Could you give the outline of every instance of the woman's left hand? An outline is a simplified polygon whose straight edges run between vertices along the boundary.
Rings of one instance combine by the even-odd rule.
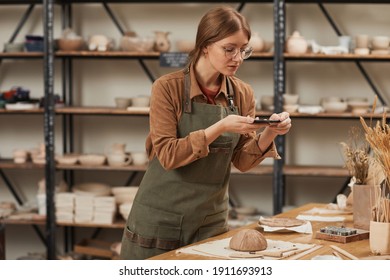
[[[280,121],[282,122],[269,125],[266,129],[275,134],[279,135],[283,135],[289,132],[290,129],[292,125],[290,117],[288,112],[284,112],[277,114],[275,113],[270,116],[270,119],[273,120],[282,120]]]

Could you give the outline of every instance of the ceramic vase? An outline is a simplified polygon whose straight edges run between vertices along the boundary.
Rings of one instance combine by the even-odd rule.
[[[304,37],[302,37],[300,33],[298,31],[294,31],[292,35],[287,39],[286,46],[286,50],[288,53],[297,54],[303,54],[307,52],[308,48],[308,44]]]
[[[383,255],[390,254],[390,223],[386,223],[380,222],[370,221],[370,232],[369,239],[370,249],[373,254],[379,255]]]
[[[253,33],[249,42],[249,44],[253,49],[254,52],[259,52],[263,51],[265,44],[264,40],[261,38],[257,32],[253,32]]]
[[[155,31],[155,45],[154,47],[155,51],[162,52],[167,52],[170,50],[171,44],[169,39],[168,36],[170,33],[171,32]]]
[[[353,217],[354,227],[360,229],[369,230],[371,217],[371,210],[375,203],[375,199],[376,195],[380,190],[379,185],[359,185],[355,184],[352,191],[353,197]]]

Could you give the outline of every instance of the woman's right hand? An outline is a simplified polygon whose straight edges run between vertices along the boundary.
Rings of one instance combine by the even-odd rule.
[[[248,134],[258,130],[259,129],[267,126],[270,124],[264,123],[254,123],[254,118],[253,118],[249,116],[246,117],[237,115],[230,115],[219,121],[222,123],[225,132],[237,133],[242,134]]]

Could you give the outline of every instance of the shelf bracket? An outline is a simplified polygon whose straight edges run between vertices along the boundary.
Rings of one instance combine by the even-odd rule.
[[[124,35],[125,33],[124,29],[123,29],[113,12],[106,2],[107,1],[103,1],[102,5],[110,17],[112,21],[113,21],[115,25],[118,29],[120,31],[121,35]]]
[[[10,192],[11,192],[13,196],[16,200],[19,205],[23,205],[24,203],[22,199],[16,191],[12,184],[11,183],[8,178],[5,174],[1,168],[0,171],[0,175],[3,180],[5,184],[8,188]]]

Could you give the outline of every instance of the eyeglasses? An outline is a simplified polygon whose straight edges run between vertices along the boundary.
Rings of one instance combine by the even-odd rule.
[[[231,59],[235,58],[238,53],[240,53],[241,58],[244,60],[250,57],[253,51],[252,47],[248,47],[244,49],[240,49],[231,47],[222,47],[222,48],[225,52],[225,54],[226,58]]]

